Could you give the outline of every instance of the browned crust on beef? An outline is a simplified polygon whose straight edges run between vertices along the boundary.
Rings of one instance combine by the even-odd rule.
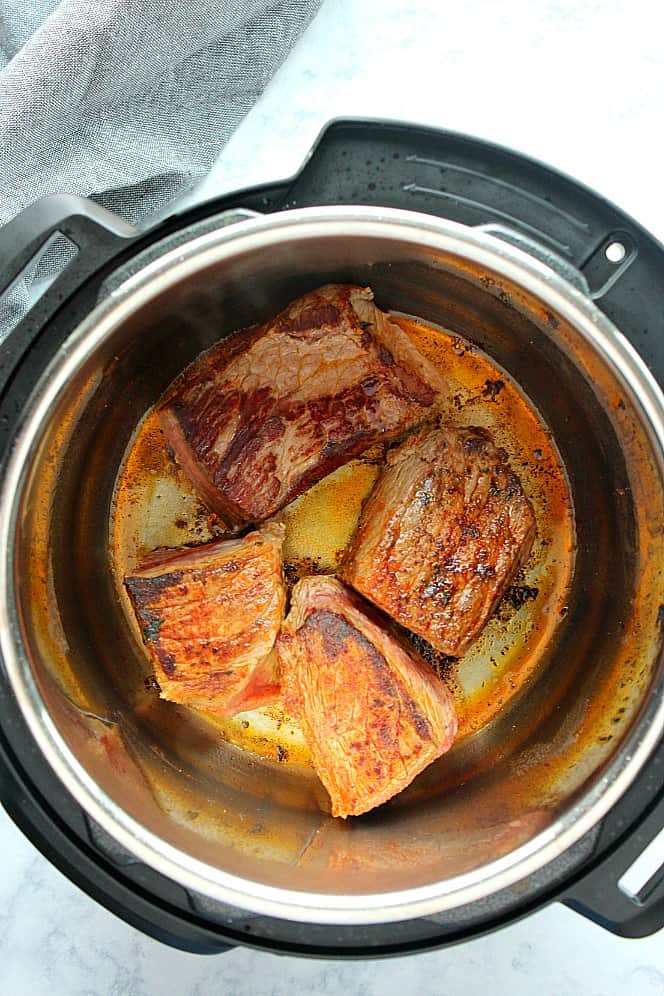
[[[457,724],[452,695],[425,662],[409,654],[387,630],[376,622],[369,606],[332,576],[303,578],[294,588],[291,609],[277,642],[285,706],[292,715],[298,717],[316,769],[331,798],[333,816],[359,815],[385,802],[406,787],[418,773],[450,747],[456,734]]]
[[[377,441],[393,439],[431,415],[442,399],[445,384],[435,367],[420,354],[405,332],[374,306],[370,289],[347,285],[327,285],[297,300],[271,321],[219,343],[193,363],[170,388],[159,410],[162,427],[176,458],[206,503],[226,520],[238,526],[268,518],[318,480]]]
[[[149,558],[124,581],[164,699],[228,715],[276,701],[279,692],[276,654],[272,653],[286,602],[281,566],[282,525],[269,525],[238,540],[224,540],[182,551],[161,552]]]
[[[489,619],[512,577],[528,558],[535,532],[534,514],[519,481],[507,463],[506,454],[494,446],[488,433],[481,428],[443,428],[423,429],[389,452],[386,466],[364,508],[357,531],[342,570],[343,579],[402,624],[430,642],[437,651],[454,656],[461,656]]]

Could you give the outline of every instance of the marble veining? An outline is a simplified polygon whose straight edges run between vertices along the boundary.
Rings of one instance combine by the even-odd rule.
[[[297,996],[301,994],[396,996],[417,992],[421,996],[485,996],[487,991],[514,996],[653,996],[664,992],[664,933],[637,942],[618,939],[561,906],[552,906],[508,928],[460,946],[421,955],[380,961],[352,962],[295,959],[242,949],[209,958],[175,951],[138,933],[88,898],[42,858],[0,810],[0,852],[3,856],[0,880],[0,993],[24,996],[206,996]]]
[[[626,209],[658,236],[664,239],[664,200],[661,196],[662,146],[659,140],[664,64],[661,10],[649,0],[541,0],[469,0],[455,5],[434,0],[330,0],[222,154],[211,174],[180,203],[184,206],[242,186],[292,175],[327,119],[351,115],[411,120],[479,135],[545,160],[586,182]],[[503,931],[454,948],[415,957],[351,963],[299,960],[243,950],[212,958],[182,954],[146,938],[91,901],[43,859],[0,810],[0,994],[27,996],[208,996],[214,994],[285,996],[316,994],[484,996],[488,991],[511,996],[653,996],[664,993],[664,933],[637,942],[618,939],[556,904]]]

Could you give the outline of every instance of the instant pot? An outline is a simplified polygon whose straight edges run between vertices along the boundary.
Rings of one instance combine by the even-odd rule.
[[[282,953],[339,957],[399,954],[452,944],[495,929],[557,900],[622,936],[644,936],[664,926],[664,879],[661,868],[638,890],[626,889],[622,876],[662,829],[664,814],[664,362],[664,248],[628,216],[576,182],[520,155],[464,136],[393,123],[342,120],[327,127],[295,178],[207,202],[140,233],[88,200],[56,195],[34,204],[0,231],[0,292],[9,292],[30,260],[57,232],[72,244],[73,258],[2,345],[0,356],[0,435],[3,466],[0,499],[0,796],[8,813],[45,856],[89,895],[146,934],[185,950],[210,954],[240,943]],[[483,350],[510,374],[547,424],[564,462],[576,515],[575,565],[567,602],[527,684],[486,727],[465,739],[393,803],[361,818],[339,822],[320,811],[310,777],[242,752],[187,720],[187,711],[161,701],[140,682],[136,646],[120,611],[108,564],[108,524],[118,469],[135,428],[175,375],[203,349],[239,327],[267,318],[298,294],[330,280],[371,285],[380,307],[411,314],[456,333]]]

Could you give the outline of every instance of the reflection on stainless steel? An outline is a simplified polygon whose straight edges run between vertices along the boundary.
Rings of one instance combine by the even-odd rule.
[[[426,915],[463,905],[518,881],[562,852],[598,821],[629,785],[663,732],[664,704],[658,607],[664,602],[663,547],[664,410],[660,393],[631,348],[593,305],[548,268],[481,232],[403,212],[329,207],[244,221],[181,246],[123,284],[78,328],[39,384],[25,416],[3,485],[0,509],[0,638],[7,674],[32,731],[58,776],[97,823],[129,851],[187,887],[243,908],[311,922],[368,923]],[[228,743],[236,734],[188,710],[162,702],[145,683],[144,657],[128,619],[110,562],[109,530],[119,469],[139,423],[177,372],[211,342],[252,321],[266,318],[299,293],[335,278],[371,285],[381,307],[412,315],[441,330],[441,350],[468,342],[520,389],[552,437],[572,494],[577,532],[573,578],[567,582],[574,547],[569,516],[556,531],[542,515],[554,593],[521,609],[531,623],[529,651],[496,670],[505,676],[505,696],[484,697],[491,707],[456,746],[386,807],[345,826],[325,816],[326,796],[297,743],[297,731],[282,730],[288,764],[259,742],[274,742],[274,727],[250,727],[255,755]],[[173,537],[202,538],[215,532],[190,495],[185,531],[173,522]],[[459,700],[482,681],[482,664],[459,671]],[[533,665],[514,690],[508,680],[521,659]],[[511,629],[500,617],[490,628],[497,640]],[[176,486],[155,501],[181,502]],[[508,449],[522,437],[504,425]],[[466,425],[478,415],[471,404]]]

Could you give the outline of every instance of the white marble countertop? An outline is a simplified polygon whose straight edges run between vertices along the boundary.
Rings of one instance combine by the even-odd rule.
[[[210,176],[182,203],[192,203],[228,190],[293,174],[322,126],[329,118],[347,115],[411,120],[484,137],[544,160],[582,180],[622,206],[664,240],[663,155],[661,137],[661,99],[664,82],[663,15],[652,0],[470,0],[455,5],[436,0],[327,0],[322,12],[224,152]],[[505,930],[448,950],[396,960],[352,963],[295,960],[242,950],[211,958],[181,954],[144,937],[89,900],[47,863],[0,810],[0,994],[67,996],[205,996],[209,994],[400,994],[497,994],[552,996],[647,996],[664,992],[664,933],[637,942],[618,939],[562,907],[553,906]]]

